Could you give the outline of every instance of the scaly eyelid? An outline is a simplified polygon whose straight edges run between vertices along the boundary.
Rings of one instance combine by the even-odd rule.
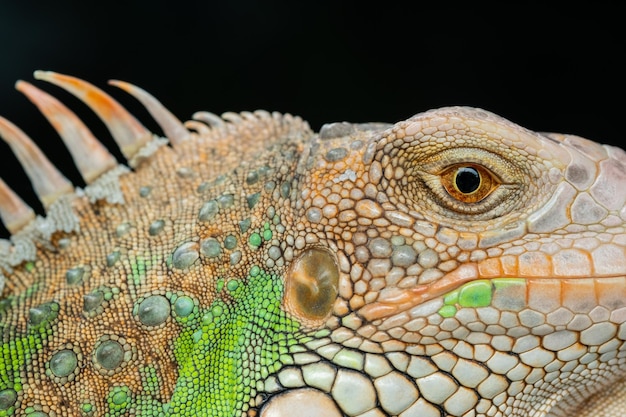
[[[419,167],[419,171],[432,175],[441,176],[447,171],[461,165],[472,165],[479,166],[485,169],[501,184],[515,184],[520,181],[521,173],[519,168],[501,156],[486,150],[478,148],[451,148],[433,154],[423,159],[415,162]]]

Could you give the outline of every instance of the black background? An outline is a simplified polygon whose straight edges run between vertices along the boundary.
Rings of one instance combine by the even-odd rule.
[[[198,110],[221,112],[263,109],[301,115],[316,131],[323,123],[333,121],[399,121],[427,109],[449,105],[471,105],[490,110],[533,130],[572,133],[624,147],[624,63],[626,40],[620,5],[572,3],[566,8],[523,2],[523,6],[476,5],[472,3],[378,2],[368,7],[359,2],[241,1],[232,2],[188,1],[169,2],[161,1],[93,2],[45,1],[0,1],[0,114],[17,124],[38,143],[66,176],[79,186],[84,185],[58,137],[34,106],[13,87],[17,79],[30,81],[61,99],[80,115],[96,135],[123,161],[101,122],[78,101],[57,87],[32,79],[32,72],[40,68],[78,76],[104,88],[133,112],[153,131],[160,132],[145,111],[122,91],[106,85],[107,79],[122,79],[150,91],[184,121]],[[0,142],[0,176],[41,214],[41,207],[22,170],[5,144]],[[0,237],[9,235],[0,228]]]

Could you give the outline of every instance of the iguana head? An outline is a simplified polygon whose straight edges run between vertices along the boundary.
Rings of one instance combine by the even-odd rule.
[[[87,185],[76,190],[17,127],[0,118],[0,132],[21,159],[48,213],[39,217],[1,182],[0,215],[14,236],[0,245],[0,264],[6,280],[0,305],[1,348],[0,415],[88,415],[308,416],[448,415],[521,416],[572,413],[585,399],[622,379],[626,313],[625,155],[622,150],[573,136],[532,132],[484,110],[461,107],[434,109],[398,123],[328,124],[316,134],[298,117],[260,111],[215,115],[201,111],[184,125],[146,92],[125,82],[111,82],[137,97],[161,125],[166,139],[153,135],[106,93],[80,79],[49,72],[37,72],[35,77],[58,84],[86,102],[108,126],[129,164],[120,166],[72,112],[54,98],[24,81],[16,84],[50,120],[74,156]]]

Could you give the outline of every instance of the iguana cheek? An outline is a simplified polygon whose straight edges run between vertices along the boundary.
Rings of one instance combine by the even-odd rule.
[[[315,247],[306,250],[299,255],[297,259],[293,262],[285,280],[285,292],[283,302],[287,311],[296,317],[300,323],[308,327],[316,327],[322,324],[331,312],[338,293],[339,271],[334,256],[326,249]]]
[[[307,388],[284,392],[271,398],[265,407],[261,410],[260,417],[292,417],[296,409],[298,417],[315,417],[319,416],[332,417],[339,417],[343,415],[339,410],[333,400],[326,394],[316,390]]]

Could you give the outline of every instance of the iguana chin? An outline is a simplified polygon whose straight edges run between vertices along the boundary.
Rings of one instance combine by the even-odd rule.
[[[532,132],[480,108],[450,107],[423,112],[398,123],[332,123],[314,133],[300,117],[263,111],[215,114],[200,111],[183,124],[146,91],[122,81],[110,82],[136,97],[160,124],[165,138],[151,133],[110,96],[84,80],[39,70],[34,77],[62,87],[83,100],[106,124],[128,162],[120,165],[67,107],[29,82],[19,81],[15,86],[39,108],[63,139],[87,185],[79,189],[69,182],[18,127],[0,117],[0,133],[19,158],[46,210],[45,216],[36,214],[0,180],[0,217],[12,236],[0,242],[0,416],[322,416],[401,417],[482,416],[626,416],[626,208],[626,156],[623,150],[570,135]]]

